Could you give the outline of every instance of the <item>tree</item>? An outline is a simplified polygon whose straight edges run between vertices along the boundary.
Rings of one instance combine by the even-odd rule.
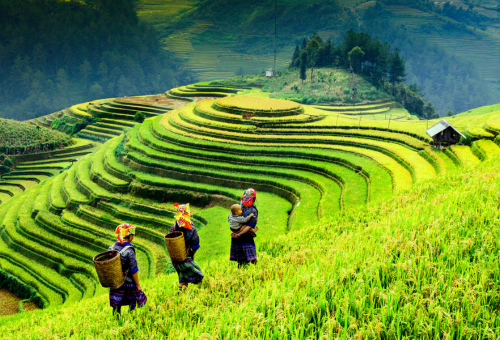
[[[80,74],[83,76],[84,80],[84,84],[86,90],[87,88],[87,81],[92,69],[90,62],[86,59],[85,59],[83,63],[80,66]]]
[[[90,87],[89,92],[89,93],[93,100],[96,99],[101,99],[104,93],[103,90],[103,89],[97,82],[92,86]]]
[[[307,53],[308,52],[304,51],[301,53],[300,60],[300,79],[302,80],[302,84],[307,77],[306,73],[307,69]]]
[[[245,73],[244,69],[242,68],[244,67],[240,67],[235,73],[236,76],[243,76]]]
[[[318,40],[316,39],[311,38],[307,46],[307,52],[310,58],[311,76],[311,83],[313,79],[313,73],[316,62],[317,55],[320,44]]]
[[[119,96],[126,96],[133,95],[137,93],[137,90],[134,84],[127,78],[123,75],[119,78],[117,85],[118,93]]]
[[[297,45],[293,55],[292,58],[292,60],[289,67],[291,68],[293,67],[297,67],[300,63],[300,50],[298,45]]]
[[[357,46],[356,45],[348,54],[348,58],[349,62],[355,73],[360,73],[361,71],[361,65],[365,54],[361,48]]]
[[[390,80],[393,85],[393,95],[394,93],[396,84],[401,82],[405,80],[406,75],[406,68],[405,61],[400,55],[400,53],[398,49],[397,49],[392,53],[391,57],[390,68]]]
[[[428,120],[436,118],[439,118],[439,115],[436,113],[434,105],[430,102],[429,102],[425,104],[423,108],[423,115],[424,119]]]
[[[451,110],[447,110],[446,114],[444,114],[448,117],[450,117],[454,115],[454,112]]]
[[[56,81],[61,92],[64,97],[67,97],[68,83],[68,76],[65,70],[61,68],[61,69],[58,70],[57,73]]]
[[[304,38],[301,45],[301,51],[303,51],[307,46],[307,40]]]
[[[137,111],[135,115],[134,114],[134,119],[135,121],[140,123],[144,122],[144,121],[146,117],[145,113],[140,111]]]
[[[43,44],[39,43],[38,43],[34,46],[33,53],[33,63],[35,70],[45,71],[47,61],[47,57],[48,55],[45,50]]]
[[[425,94],[420,87],[416,84],[411,84],[407,87],[409,87],[409,89],[419,96],[424,97],[425,97]]]

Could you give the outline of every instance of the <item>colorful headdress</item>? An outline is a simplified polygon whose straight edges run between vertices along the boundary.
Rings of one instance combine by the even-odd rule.
[[[241,197],[241,202],[242,206],[247,207],[251,207],[257,195],[257,191],[251,188],[246,190],[245,190],[242,196]]]
[[[176,202],[173,206],[177,208],[177,214],[176,212],[175,218],[179,227],[182,227],[191,230],[193,226],[193,224],[191,221],[191,215],[189,203],[184,205],[180,205]]]
[[[136,229],[134,225],[126,223],[125,223],[123,224],[122,224],[117,227],[115,232],[117,236],[118,241],[122,244],[123,244],[125,237],[129,236],[130,235],[135,235]]]

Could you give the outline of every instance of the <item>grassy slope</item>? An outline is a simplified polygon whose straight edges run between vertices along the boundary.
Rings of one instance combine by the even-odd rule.
[[[500,111],[500,104],[494,104],[496,105],[491,105],[478,108],[470,110],[467,111],[456,115],[454,117],[458,118],[459,117],[463,117],[476,116],[486,114],[497,111]]]
[[[303,82],[299,79],[299,70],[286,70],[279,73],[277,77],[267,78],[262,74],[234,77],[215,83],[220,84],[236,86],[264,86],[261,91],[271,93],[271,98],[287,99],[309,104],[332,104],[341,105],[350,100],[350,95],[347,93],[349,89],[349,80],[350,76],[348,72],[342,69],[330,68],[316,68],[313,73],[313,78],[311,82],[311,70],[307,72],[307,79]],[[368,102],[372,102],[378,100],[390,100],[393,98],[384,91],[377,89],[369,82],[359,76],[354,77],[358,91],[358,98],[357,103]]]
[[[149,299],[147,306],[120,320],[114,320],[110,315],[106,295],[69,306],[0,319],[0,329],[5,339],[54,338],[148,339],[152,338],[187,339],[241,338],[266,339],[335,337],[364,338],[438,338],[445,337],[490,338],[499,336],[498,297],[495,287],[500,275],[498,268],[500,230],[494,227],[500,217],[497,207],[500,201],[500,175],[497,170],[498,160],[450,173],[420,184],[382,203],[358,210],[351,210],[332,218],[331,222],[317,226],[303,226],[302,230],[278,237],[271,242],[259,242],[259,264],[240,271],[227,261],[200,262],[206,277],[202,285],[191,287],[181,296],[176,290],[177,275],[162,276],[143,284]],[[449,190],[452,182],[455,190]]]

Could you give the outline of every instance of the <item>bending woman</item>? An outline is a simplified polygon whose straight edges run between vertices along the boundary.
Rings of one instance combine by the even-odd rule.
[[[191,216],[189,204],[183,205],[176,204],[174,205],[177,209],[177,213],[175,216],[176,222],[169,232],[180,231],[183,233],[184,237],[186,250],[188,251],[188,256],[186,260],[179,262],[171,261],[178,274],[179,278],[179,289],[180,291],[190,283],[195,284],[201,283],[204,276],[198,264],[194,260],[194,256],[196,252],[200,247],[199,237],[196,229],[194,225],[191,221]]]
[[[117,289],[110,289],[109,297],[110,301],[110,305],[113,309],[113,314],[117,313],[121,314],[121,307],[128,305],[131,311],[138,307],[142,307],[146,303],[147,299],[139,282],[138,270],[139,272],[134,246],[131,242],[133,241],[135,235],[136,227],[130,224],[125,223],[118,226],[115,232],[118,240],[114,245],[108,248],[108,250],[113,250],[120,251],[126,247],[128,247],[120,256],[125,279],[125,283]]]
[[[236,234],[236,237],[232,238],[231,242],[230,261],[238,262],[238,266],[241,267],[249,263],[256,264],[257,262],[257,258],[256,247],[252,233],[246,233],[241,235]],[[255,215],[245,224],[255,229],[258,221],[258,211],[254,204],[256,200],[257,192],[253,189],[246,189],[241,198],[241,204],[243,212],[242,216],[246,217],[253,213]]]

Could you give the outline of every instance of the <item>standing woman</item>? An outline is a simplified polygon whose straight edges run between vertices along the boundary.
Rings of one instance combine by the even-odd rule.
[[[115,232],[117,236],[118,241],[107,250],[115,250],[120,252],[123,249],[127,247],[124,252],[120,254],[123,272],[124,272],[125,282],[122,286],[116,289],[110,289],[109,297],[110,301],[110,305],[113,309],[113,313],[121,314],[121,307],[129,305],[130,311],[132,311],[137,307],[141,307],[146,303],[147,299],[139,282],[138,270],[139,272],[134,246],[131,242],[133,241],[135,235],[136,227],[127,223],[125,223],[118,226]]]
[[[198,264],[194,260],[194,256],[196,252],[200,247],[199,237],[196,229],[194,225],[191,221],[191,216],[189,204],[183,205],[177,203],[173,206],[177,207],[177,212],[175,216],[176,223],[170,230],[170,232],[179,231],[183,232],[186,250],[188,251],[188,255],[187,259],[181,262],[177,262],[171,261],[178,274],[179,278],[179,289],[180,291],[190,283],[195,284],[201,283],[204,277]]]
[[[257,264],[257,259],[256,246],[254,240],[255,236],[250,233],[246,233],[242,235],[236,234],[231,241],[230,261],[238,262],[238,267],[246,266],[248,263]],[[251,188],[244,191],[243,195],[241,197],[241,204],[243,212],[242,216],[246,217],[253,213],[255,215],[245,224],[255,229],[258,221],[258,211],[254,204],[256,200],[257,192]]]

